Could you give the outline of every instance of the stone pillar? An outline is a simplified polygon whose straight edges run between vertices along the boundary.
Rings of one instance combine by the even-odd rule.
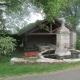
[[[57,34],[57,47],[55,53],[58,57],[59,58],[64,58],[64,56],[70,56],[71,54],[72,53],[68,50],[70,46],[70,32],[68,28],[66,28],[64,22],[62,22],[61,28],[59,30]]]
[[[75,48],[76,44],[76,33],[72,31],[70,35],[70,49],[75,49],[76,47]]]

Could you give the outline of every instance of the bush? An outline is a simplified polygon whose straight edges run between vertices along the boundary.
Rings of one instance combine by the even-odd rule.
[[[10,55],[12,51],[13,52],[15,50],[16,42],[16,40],[11,37],[1,37],[0,40],[0,55]]]
[[[76,46],[77,47],[75,48],[80,50],[80,36],[77,36]]]

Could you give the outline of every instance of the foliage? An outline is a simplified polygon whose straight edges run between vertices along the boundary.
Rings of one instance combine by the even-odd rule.
[[[61,8],[60,11],[60,15],[61,13],[60,17],[66,18],[64,19],[68,22],[66,23],[69,23],[69,25],[71,25],[75,30],[78,25],[79,25],[80,21],[80,0],[65,0],[65,3],[63,3]]]
[[[1,21],[0,19],[0,21],[3,29],[7,28],[6,27],[5,22],[5,20],[2,15],[3,13],[7,14],[14,13],[12,12],[17,12],[22,14],[21,11],[23,7],[24,9],[24,6],[21,6],[25,3],[31,6],[34,6],[34,9],[38,9],[36,10],[40,12],[43,14],[45,13],[45,16],[48,20],[49,21],[55,22],[54,21],[52,17],[55,15],[56,17],[58,15],[61,4],[65,1],[63,0],[0,0],[1,1],[7,4],[8,5],[4,5],[3,3],[3,6],[1,5],[3,8],[4,6],[4,10],[1,11],[2,13],[0,16]],[[29,8],[26,8],[26,13],[27,11],[29,13],[27,10]],[[19,15],[19,20],[21,16],[22,15]],[[12,27],[12,23],[10,26]]]
[[[79,21],[80,13],[80,3],[79,5],[80,1],[80,0],[0,0],[0,1],[8,3],[8,5],[4,6],[1,7],[6,7],[5,12],[4,10],[0,11],[0,12],[4,11],[2,12],[9,14],[11,13],[9,12],[16,12],[20,13],[22,8],[23,7],[24,9],[24,6],[21,5],[25,4],[23,3],[30,5],[30,6],[34,6],[34,9],[38,9],[35,11],[40,12],[41,12],[42,15],[45,15],[44,19],[45,18],[47,18],[48,22],[49,21],[55,22],[54,21],[52,17],[54,16],[62,18],[66,18],[65,19],[67,22],[68,23],[76,29],[76,28],[79,24],[80,20]],[[3,17],[2,19],[2,14],[1,16],[2,13],[0,15],[0,21],[3,23],[1,24],[3,29],[5,28],[5,23],[4,25],[5,21]],[[28,7],[28,5],[26,9],[27,11]],[[19,18],[19,20],[21,16],[20,14]],[[22,12],[21,14],[23,15]],[[19,28],[18,29],[19,31]]]
[[[78,34],[76,44],[76,48],[80,50],[80,36]]]
[[[48,26],[44,24],[41,24],[39,25],[40,29],[46,28],[45,29],[49,31],[49,27]]]
[[[0,55],[10,55],[12,51],[13,52],[15,49],[16,43],[15,45],[16,40],[10,37],[1,37],[0,40]]]
[[[41,24],[39,25],[40,29],[43,29],[45,26],[45,24]]]
[[[51,17],[56,16],[58,16],[59,10],[61,6],[61,4],[65,1],[63,0],[31,0],[29,1],[37,7],[42,9],[44,11],[42,12],[46,14],[45,15],[46,19],[53,22],[53,18]]]
[[[21,7],[21,4],[26,0],[0,0],[0,2],[2,2],[4,6],[7,6],[6,10],[7,9],[14,11],[18,11]],[[4,3],[5,3],[5,4],[4,5]],[[1,6],[2,6],[2,5],[1,4]]]
[[[0,30],[6,30],[6,14],[10,14],[12,12],[17,12],[21,10],[21,5],[23,1],[24,3],[24,0],[0,0]],[[8,27],[8,26],[7,25],[7,27]]]

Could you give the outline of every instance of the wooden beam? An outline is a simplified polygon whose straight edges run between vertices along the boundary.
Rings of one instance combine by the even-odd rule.
[[[61,27],[59,27],[53,30],[51,31],[53,32],[59,29]]]
[[[59,27],[60,26],[62,25],[59,25],[55,23],[56,24],[52,23],[55,25]]]
[[[43,27],[42,29],[43,29],[50,33],[50,31]],[[46,22],[42,24],[46,24],[45,25],[49,23],[50,22]]]
[[[46,22],[42,24],[46,24],[45,25],[49,23],[50,22]]]
[[[34,29],[29,32],[29,33],[33,33],[35,31],[39,29],[39,27],[38,27]]]
[[[52,33],[52,23],[50,23],[50,33]]]
[[[52,31],[53,32],[57,30],[57,29],[57,28]]]
[[[30,34],[26,34],[29,35],[56,35],[58,33],[28,33]]]
[[[44,28],[41,28],[48,32],[50,33],[50,31]]]
[[[24,33],[23,42],[25,53],[27,50],[27,33]]]

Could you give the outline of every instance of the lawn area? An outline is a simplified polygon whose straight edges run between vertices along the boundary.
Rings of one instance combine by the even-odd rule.
[[[15,52],[12,56],[5,58],[0,60],[0,77],[4,77],[15,76],[26,74],[30,74],[37,73],[49,72],[53,71],[62,70],[75,67],[78,66],[80,66],[80,62],[70,63],[51,63],[53,64],[47,63],[32,63],[22,64],[18,64],[10,65],[10,59],[13,57],[19,57],[23,56],[24,53],[19,52],[21,53],[16,52],[18,53]]]

